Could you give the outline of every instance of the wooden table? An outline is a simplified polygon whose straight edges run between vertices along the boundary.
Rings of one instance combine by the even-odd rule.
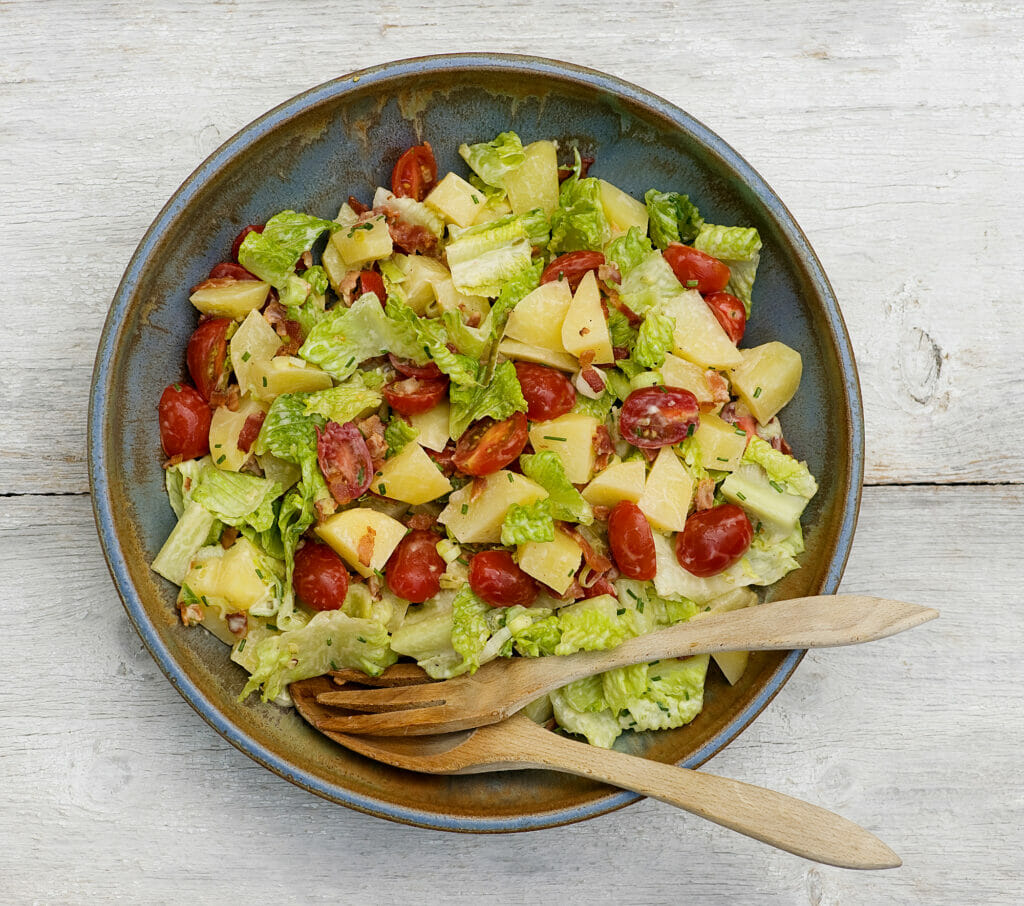
[[[0,301],[7,364],[0,373],[0,606],[4,668],[0,692],[0,902],[144,902],[541,903],[1020,903],[1024,861],[1024,671],[1021,666],[1024,442],[1020,378],[1024,348],[1024,14],[1015,3],[877,2],[592,2],[579,12],[534,0],[430,2],[89,3],[64,0],[0,5],[0,258],[6,271]],[[901,871],[859,875],[811,865],[649,801],[585,824],[516,836],[458,836],[397,826],[320,801],[256,765],[207,728],[164,679],[130,626],[108,576],[92,522],[84,447],[88,387],[96,343],[114,288],[135,244],[170,193],[210,151],[249,120],[300,90],[364,65],[421,54],[491,49],[547,55],[600,68],[649,88],[688,110],[738,148],[778,192],[811,238],[838,293],[857,353],[867,410],[867,489],[843,589],[935,604],[943,618],[907,636],[865,647],[812,654],[759,720],[708,768],[820,803],[876,831],[904,857]]]

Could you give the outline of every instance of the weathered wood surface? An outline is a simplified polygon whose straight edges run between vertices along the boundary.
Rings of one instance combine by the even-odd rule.
[[[0,902],[312,901],[726,903],[1018,903],[1024,875],[1024,698],[1019,648],[1024,626],[1017,587],[1024,555],[1024,424],[1019,417],[1024,326],[1018,297],[1024,276],[1024,8],[1020,4],[931,0],[837,4],[822,2],[593,2],[581,13],[535,0],[435,2],[109,2],[16,0],[0,4],[0,253],[6,271],[0,309],[7,363],[0,373],[0,609],[4,618],[5,682],[0,685]],[[462,837],[395,826],[325,803],[274,777],[223,742],[178,697],[142,647],[116,599],[91,524],[84,449],[86,398],[96,341],[118,278],[143,231],[173,190],[219,143],[259,114],[303,89],[361,66],[420,54],[478,50],[534,53],[594,66],[642,85],[686,108],[736,147],[772,184],[807,232],[837,290],[857,353],[867,411],[869,484],[990,482],[994,488],[870,488],[843,589],[932,603],[944,611],[940,621],[872,646],[813,653],[756,724],[711,763],[712,770],[818,802],[877,832],[905,858],[900,871],[868,876],[814,867],[650,802],[581,825],[513,837]]]

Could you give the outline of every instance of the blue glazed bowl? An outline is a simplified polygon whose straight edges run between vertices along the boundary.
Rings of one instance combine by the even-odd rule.
[[[155,407],[163,387],[185,375],[184,350],[195,321],[187,291],[227,254],[236,231],[288,207],[331,218],[348,194],[366,198],[387,179],[398,153],[423,139],[431,141],[442,172],[461,167],[456,146],[512,129],[528,141],[549,137],[597,157],[594,172],[638,197],[650,186],[687,192],[710,222],[756,226],[765,242],[746,345],[780,339],[802,352],[805,370],[800,392],[784,413],[787,437],[822,485],[805,518],[807,547],[802,566],[769,592],[777,598],[836,591],[851,544],[858,509],[863,467],[863,417],[854,357],[836,299],[809,243],[778,197],[735,151],[686,113],[639,87],[582,67],[525,56],[469,54],[392,62],[326,83],[282,104],[236,134],[198,168],[167,203],[143,238],[116,292],[97,352],[89,414],[90,478],[97,525],[110,570],[131,620],[169,680],[210,725],[239,749],[288,780],[338,803],[393,820],[447,830],[493,832],[534,829],[588,818],[634,802],[638,796],[567,775],[535,771],[455,777],[419,775],[392,769],[345,751],[308,727],[293,711],[235,698],[245,678],[212,635],[180,626],[174,605],[175,590],[147,567],[174,523],[165,495]],[[692,724],[674,731],[623,736],[619,748],[664,762],[696,767],[731,741],[768,703],[797,667],[802,651],[755,655],[737,687],[710,677],[704,710]]]

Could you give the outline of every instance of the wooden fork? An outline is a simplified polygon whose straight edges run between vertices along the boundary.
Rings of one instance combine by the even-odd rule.
[[[725,778],[595,747],[558,736],[519,714],[492,725],[468,731],[412,738],[346,735],[329,729],[333,718],[331,709],[319,702],[333,684],[328,676],[292,683],[289,690],[301,716],[331,739],[362,755],[402,769],[435,774],[466,774],[506,770],[553,769],[612,784],[668,803],[703,818],[804,858],[844,868],[877,869],[900,867],[902,861],[888,846],[860,826],[827,810],[780,793]]]
[[[439,682],[423,682],[421,672],[416,685],[388,683],[391,688],[323,690],[319,703],[362,713],[324,716],[323,728],[331,731],[380,735],[423,735],[454,731],[497,723],[546,693],[578,679],[618,667],[662,659],[731,650],[782,650],[840,646],[876,640],[901,632],[939,616],[937,611],[909,603],[857,595],[798,598],[695,619],[626,641],[615,649],[558,657],[497,659],[485,665],[477,673]]]

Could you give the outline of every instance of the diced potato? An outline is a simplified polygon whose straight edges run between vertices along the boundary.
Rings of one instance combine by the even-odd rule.
[[[252,394],[258,388],[254,372],[256,366],[270,361],[282,344],[282,340],[258,310],[252,310],[230,340],[231,362],[241,394]]]
[[[685,524],[694,488],[693,480],[671,447],[662,447],[647,478],[644,493],[638,502],[638,506],[648,519],[653,528],[662,531],[681,531]]]
[[[571,583],[582,561],[582,551],[578,543],[564,532],[556,531],[552,542],[527,542],[518,546],[517,556],[520,568],[529,575],[552,588],[559,594],[564,593]]]
[[[674,335],[674,353],[705,367],[732,367],[741,361],[740,353],[725,332],[697,290],[689,290],[665,300],[665,314],[675,318],[676,324]]]
[[[483,490],[472,501],[473,483],[451,494],[448,506],[438,515],[438,521],[446,526],[460,543],[500,543],[501,529],[507,510],[514,504],[525,505],[547,497],[547,493],[541,486],[519,474],[502,470],[482,478]]]
[[[259,362],[253,369],[254,394],[263,400],[270,401],[283,394],[309,392],[330,388],[333,382],[330,375],[313,365],[298,357],[290,356],[277,356],[267,361]]]
[[[666,386],[678,387],[692,391],[699,404],[712,403],[713,397],[705,373],[704,368],[673,354],[667,353],[663,366],[659,369]]]
[[[553,142],[544,140],[532,143],[524,147],[524,163],[506,178],[504,187],[513,213],[520,214],[539,208],[549,215],[558,206],[559,190],[557,151]]]
[[[329,241],[325,247],[321,258],[321,262],[327,275],[331,287],[340,297],[341,293],[340,287],[350,269],[349,269],[333,244]]]
[[[582,492],[583,497],[593,505],[611,507],[624,500],[635,503],[642,497],[645,488],[646,470],[645,464],[639,460],[631,460],[627,462],[613,463],[595,477]]]
[[[453,172],[449,172],[425,198],[424,203],[432,208],[447,221],[464,228],[472,225],[479,214],[482,206],[486,204],[486,199],[481,191]]]
[[[425,412],[410,416],[410,424],[419,431],[416,441],[423,447],[437,452],[442,451],[450,440],[449,429],[450,405],[447,399]]]
[[[693,436],[702,453],[704,468],[732,472],[738,467],[746,446],[747,438],[746,432],[712,414],[708,413],[700,415],[700,423]]]
[[[209,441],[211,456],[216,465],[224,470],[237,472],[248,459],[251,451],[242,451],[238,444],[241,431],[248,417],[269,410],[267,404],[247,395],[241,399],[237,411],[232,411],[226,406],[221,406],[214,410],[209,431]]]
[[[428,502],[451,491],[452,486],[419,444],[413,441],[405,446],[402,451],[386,460],[373,480],[372,489],[378,494],[414,505]]]
[[[368,577],[384,566],[407,531],[404,525],[391,517],[375,510],[360,507],[343,511],[332,516],[316,528],[316,534],[363,577]]]
[[[799,352],[778,341],[773,341],[757,347],[741,350],[742,362],[730,370],[733,387],[741,400],[760,423],[764,425],[790,401],[798,389],[802,374],[802,360]]]
[[[361,224],[338,230],[332,234],[330,242],[337,251],[346,270],[356,270],[373,261],[390,256],[394,251],[385,216],[381,215]]]
[[[190,301],[200,312],[217,317],[226,317],[238,320],[245,318],[249,312],[262,307],[266,300],[270,289],[270,284],[263,281],[253,280],[235,280],[230,277],[204,281],[190,296]]]
[[[579,362],[575,357],[563,352],[559,352],[512,339],[506,338],[499,345],[498,351],[508,359],[530,362],[546,365],[571,374],[579,369]]]
[[[449,274],[442,279],[436,279],[432,284],[435,300],[435,305],[429,305],[427,314],[435,317],[439,312],[450,311],[459,312],[468,318],[474,314],[478,315],[481,321],[485,318],[490,309],[490,304],[486,298],[482,296],[464,294],[457,290]],[[436,306],[437,311],[431,310]]]
[[[268,596],[268,586],[260,576],[257,564],[261,558],[258,549],[244,537],[240,537],[223,555],[207,559],[188,572],[184,582],[196,596],[221,599],[236,611],[245,611]]]
[[[562,343],[565,350],[579,359],[586,352],[590,351],[594,353],[593,362],[599,364],[613,363],[614,359],[609,331],[601,304],[601,299],[594,272],[589,270],[581,281],[572,299],[561,328]]]
[[[566,350],[562,340],[562,327],[573,298],[568,282],[559,280],[541,285],[524,297],[511,312],[506,325],[505,336],[509,338],[564,354]]]
[[[593,438],[599,423],[597,418],[577,413],[569,413],[554,420],[535,423],[529,433],[531,443],[536,453],[549,449],[556,453],[564,466],[568,480],[574,484],[583,484],[590,480],[595,461]]]
[[[601,203],[614,235],[624,234],[633,226],[639,227],[642,236],[647,234],[649,217],[646,204],[604,180],[599,180]]]
[[[712,657],[718,665],[730,685],[735,685],[745,672],[749,659],[749,651],[729,651],[712,653]]]
[[[401,292],[406,304],[419,315],[424,315],[429,304],[435,300],[435,283],[451,279],[447,268],[435,259],[420,255],[396,255],[394,259],[405,276],[401,284]]]
[[[508,202],[504,197],[500,197],[491,200],[485,204],[481,205],[480,211],[473,223],[473,226],[489,222],[512,213],[511,208]]]

